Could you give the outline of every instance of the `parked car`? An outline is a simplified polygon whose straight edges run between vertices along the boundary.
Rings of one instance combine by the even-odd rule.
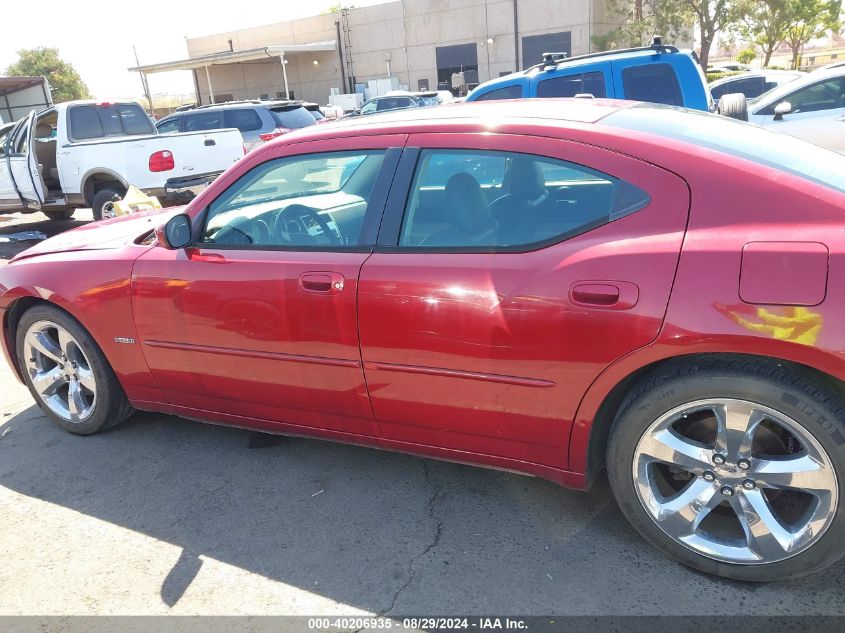
[[[371,98],[364,102],[359,110],[354,111],[350,116],[370,115],[387,111],[425,107],[437,105],[433,100],[435,98],[425,98],[410,93],[405,94],[387,95]]]
[[[748,102],[749,121],[783,132],[840,152],[845,152],[845,66],[822,71],[815,71],[766,93]]]
[[[228,128],[237,128],[241,133],[247,151],[292,130],[315,125],[315,117],[298,101],[247,101],[203,106],[166,117],[155,123],[159,133],[163,134],[201,130],[212,130]]]
[[[238,130],[199,131],[171,136],[157,135],[153,122],[141,106],[133,102],[70,101],[21,119],[5,137],[0,155],[0,213],[43,211],[50,219],[68,219],[77,207],[92,207],[94,219],[102,219],[104,206],[116,197],[124,195],[130,184],[166,202],[186,202],[227,168],[243,156],[243,141]]]
[[[836,68],[845,68],[845,60],[841,60],[839,61],[835,61],[819,67],[813,70],[812,72],[824,71]]]
[[[93,434],[143,409],[277,433],[311,436],[518,471],[584,490],[605,467],[623,514],[658,549],[697,569],[735,579],[763,581],[800,576],[833,564],[845,553],[845,357],[841,352],[845,333],[845,157],[785,135],[716,115],[651,104],[557,99],[473,104],[398,113],[294,132],[248,154],[181,211],[127,216],[63,233],[22,252],[0,271],[1,341],[12,366],[48,418],[73,434]]]
[[[718,73],[741,72],[746,72],[751,71],[751,67],[745,64],[734,62],[727,62],[724,63],[709,65],[707,69],[707,73]]]
[[[326,123],[328,120],[317,103],[302,103],[303,107],[311,114],[317,124]]]
[[[742,94],[748,99],[755,98],[772,89],[800,78],[807,74],[799,71],[764,70],[733,75],[709,83],[710,94],[715,104],[725,94],[737,93]]]
[[[547,53],[541,63],[526,70],[497,78],[481,84],[466,98],[466,102],[506,99],[585,96],[625,99],[681,106],[698,110],[710,110],[712,103],[704,74],[694,53],[663,45],[659,37],[652,46],[603,52],[571,57],[556,53]]]

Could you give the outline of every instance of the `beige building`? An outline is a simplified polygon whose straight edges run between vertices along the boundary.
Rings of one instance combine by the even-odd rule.
[[[615,25],[606,13],[604,0],[402,0],[241,30],[187,39],[189,59],[137,68],[146,73],[180,69],[193,69],[199,100],[204,103],[247,98],[283,98],[286,84],[292,97],[325,104],[331,92],[354,92],[356,85],[392,76],[410,90],[449,88],[452,74],[461,71],[477,72],[478,83],[535,64],[543,51],[564,51],[572,55],[591,52],[591,36],[607,33]]]

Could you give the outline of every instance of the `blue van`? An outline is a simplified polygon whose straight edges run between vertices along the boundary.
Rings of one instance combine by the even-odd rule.
[[[712,110],[712,102],[704,73],[693,51],[682,51],[673,46],[663,45],[659,37],[655,37],[652,46],[595,53],[570,58],[561,53],[544,53],[542,62],[524,71],[511,74],[483,83],[473,90],[465,101],[476,101],[505,99],[591,96],[597,98],[617,98],[680,106],[697,110]]]

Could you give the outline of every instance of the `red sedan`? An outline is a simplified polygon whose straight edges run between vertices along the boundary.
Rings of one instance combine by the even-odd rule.
[[[69,432],[91,435],[141,409],[286,434],[312,436],[518,471],[584,490],[604,468],[623,512],[650,542],[687,565],[726,577],[761,581],[804,575],[834,563],[845,553],[845,319],[845,157],[742,122],[668,107],[596,100],[486,102],[373,118],[293,133],[248,155],[183,209],[159,215],[137,215],[92,224],[39,243],[0,271],[0,311],[8,359],[48,417]]]

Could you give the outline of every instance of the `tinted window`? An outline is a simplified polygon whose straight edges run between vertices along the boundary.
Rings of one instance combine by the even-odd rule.
[[[522,85],[510,85],[487,92],[479,96],[474,100],[478,101],[493,100],[517,99],[522,97]]]
[[[76,106],[69,109],[70,131],[71,138],[78,140],[98,138],[109,136],[153,134],[155,130],[152,123],[144,110],[136,104],[116,104],[112,105],[92,105]]]
[[[391,110],[409,107],[414,104],[408,97],[386,97],[385,98],[379,99],[377,103],[377,110],[380,111]]]
[[[751,77],[749,78],[739,79],[722,84],[711,89],[711,94],[714,99],[718,99],[726,94],[739,93],[743,94],[748,98],[752,98],[758,96],[766,90],[763,77]]]
[[[551,78],[540,82],[537,88],[537,97],[573,97],[577,94],[591,94],[596,98],[606,97],[604,74],[600,72],[585,73]]]
[[[304,107],[298,106],[292,107],[280,107],[271,109],[271,113],[279,127],[287,129],[297,129],[310,126],[315,124],[315,119]]]
[[[421,154],[405,213],[399,246],[427,249],[448,249],[468,251],[527,250],[558,242],[629,214],[647,205],[650,197],[644,191],[626,182],[581,165],[549,158],[525,154],[471,150],[424,150]]]
[[[175,133],[179,132],[180,128],[181,117],[175,117],[159,122],[156,127],[159,133],[163,134],[166,133]]]
[[[185,132],[211,130],[222,128],[221,112],[201,112],[185,115],[184,128]]]
[[[69,109],[70,130],[72,138],[83,140],[86,139],[99,138],[105,135],[104,129],[96,110],[95,106],[78,106]]]
[[[384,155],[382,151],[319,154],[282,158],[259,165],[243,176],[210,204],[201,242],[246,248],[279,247],[334,250],[358,246],[368,201]]]
[[[233,109],[224,111],[223,127],[228,128],[236,128],[242,132],[258,130],[262,127],[262,122],[260,116],[252,109]]]
[[[647,132],[680,140],[735,156],[802,177],[845,193],[845,156],[785,134],[725,117],[701,112],[642,104],[616,112],[603,119],[601,123]]]
[[[683,100],[677,77],[672,67],[665,63],[657,63],[626,67],[622,71],[622,80],[625,99],[672,105],[683,105]]]
[[[792,113],[821,111],[838,108],[845,108],[845,76],[831,79],[804,87],[784,97],[783,101],[788,101],[792,107]],[[774,114],[774,105],[759,114]]]

